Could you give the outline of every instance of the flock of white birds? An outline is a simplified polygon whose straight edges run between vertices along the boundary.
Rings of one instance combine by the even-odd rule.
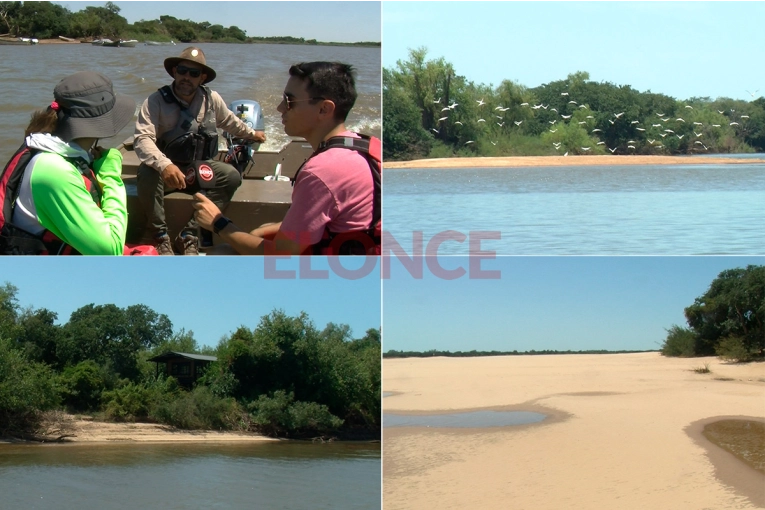
[[[682,140],[687,134],[677,134],[670,127],[679,125],[687,121],[681,117],[673,118],[663,113],[656,113],[657,121],[646,127],[635,127],[636,130],[642,133],[646,132],[646,140],[653,148],[660,149],[664,148],[663,141],[667,136],[673,135]],[[440,124],[449,120],[449,112],[453,112],[459,104],[454,102],[441,110],[442,116],[436,121]],[[500,105],[494,108],[494,116],[502,122],[494,121],[498,126],[505,127],[506,121],[502,116],[495,114],[505,112],[511,108]],[[694,127],[692,131],[696,138],[702,138],[703,130],[704,124],[700,122],[693,122]],[[625,112],[613,113],[613,119],[608,119],[609,124],[613,125],[618,122],[626,122],[622,118]],[[534,110],[542,109],[547,110],[550,105],[539,104],[535,106],[525,102],[519,105]],[[637,140],[628,140],[626,147],[627,153],[636,150]],[[562,123],[568,123],[572,116],[560,114],[556,108],[551,108],[560,118]],[[578,125],[590,125],[594,120],[594,115],[587,115],[584,121],[578,121]],[[587,105],[578,103],[571,98],[567,103],[581,109],[590,109]],[[559,119],[548,121],[551,125],[549,131],[554,134],[559,130],[555,126]],[[694,145],[698,145],[700,150],[709,150],[702,140],[694,140]],[[486,104],[483,99],[476,100],[478,108],[483,108]],[[562,146],[562,142],[553,142],[554,149],[559,151]],[[602,133],[601,129],[596,128],[589,130],[590,134]],[[619,147],[606,147],[613,155]],[[585,154],[593,148],[589,147],[579,147]],[[709,126],[717,129],[721,128],[723,124],[710,124]],[[641,121],[635,120],[629,120],[630,125],[638,125]],[[477,118],[476,123],[487,123],[485,118]],[[512,122],[517,128],[522,124],[523,120]],[[739,126],[740,122],[730,121],[729,126]],[[685,109],[693,111],[693,106],[685,104]],[[475,140],[467,140],[464,145],[474,144]],[[741,115],[740,120],[749,119],[748,115]],[[595,145],[605,145],[605,141],[598,141]],[[441,98],[439,98],[432,103],[441,104]],[[462,121],[455,121],[454,125],[463,125]],[[758,90],[753,93],[746,91],[754,98]],[[432,132],[439,133],[440,129],[432,128]],[[568,96],[569,92],[562,92],[560,96]],[[497,145],[498,141],[491,141],[492,145]],[[735,109],[731,109],[730,114],[735,113]],[[717,110],[722,115],[726,112]],[[568,150],[563,155],[568,156]]]

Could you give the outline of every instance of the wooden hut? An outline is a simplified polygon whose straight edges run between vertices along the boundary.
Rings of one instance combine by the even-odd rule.
[[[147,360],[156,363],[156,374],[159,375],[161,363],[165,365],[164,373],[175,377],[182,386],[187,387],[191,387],[196,380],[201,376],[205,367],[210,363],[218,359],[214,356],[210,356],[177,352],[171,351]]]

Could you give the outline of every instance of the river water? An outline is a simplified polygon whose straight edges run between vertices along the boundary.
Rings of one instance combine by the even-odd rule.
[[[0,127],[0,159],[4,165],[23,140],[23,133],[33,112],[50,104],[56,83],[66,76],[79,71],[88,70],[101,72],[112,80],[116,91],[134,97],[138,109],[147,96],[173,80],[163,68],[163,59],[179,55],[188,44],[173,46],[151,46],[139,45],[134,48],[108,48],[82,44],[42,44],[33,46],[16,46],[0,45],[0,72],[3,76],[0,97],[2,120]],[[346,62],[357,68],[356,86],[359,96],[346,124],[350,129],[381,137],[381,49],[334,46],[201,43],[196,45],[205,52],[208,65],[216,70],[217,77],[209,86],[220,94],[227,104],[237,100],[248,99],[260,102],[266,125],[267,142],[261,146],[261,150],[278,150],[291,139],[284,134],[277,107],[281,100],[290,65],[299,62],[325,60]],[[103,147],[115,147],[134,132],[134,125],[131,121],[117,136],[99,142]]]
[[[388,169],[385,174],[384,203],[385,228],[408,254],[413,248],[413,232],[422,231],[425,245],[439,233],[452,230],[468,236],[472,231],[501,233],[501,239],[482,240],[480,249],[503,255],[704,255],[711,254],[744,255],[762,254],[765,249],[765,166],[754,158],[752,164],[720,165],[695,164],[690,157],[688,164],[672,166],[603,166],[443,169]],[[468,241],[448,240],[440,245],[439,254],[469,254]],[[480,233],[484,238],[500,235]]]
[[[131,508],[196,509],[379,509],[381,505],[381,450],[379,444],[326,443],[320,444],[263,442],[259,443],[134,444],[0,445],[0,509],[73,509],[96,508],[104,510]]]

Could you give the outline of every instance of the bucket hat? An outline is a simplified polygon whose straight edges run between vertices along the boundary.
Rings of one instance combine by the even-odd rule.
[[[58,106],[58,125],[55,134],[66,142],[79,138],[106,138],[114,136],[132,120],[135,113],[136,104],[133,98],[115,93],[110,79],[100,73],[89,71],[82,71],[69,76],[61,80],[54,89],[54,98]]]
[[[164,60],[164,66],[169,75],[174,78],[173,69],[182,61],[187,60],[198,64],[202,66],[207,77],[203,84],[209,83],[215,79],[216,73],[211,67],[207,66],[205,56],[201,49],[194,47],[185,48],[179,57],[170,57]]]

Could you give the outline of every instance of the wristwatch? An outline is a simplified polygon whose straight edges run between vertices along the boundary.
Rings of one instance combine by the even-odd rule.
[[[219,234],[221,230],[223,230],[228,224],[233,222],[230,219],[223,216],[220,217],[220,218],[216,220],[213,224],[213,229],[216,234]]]

